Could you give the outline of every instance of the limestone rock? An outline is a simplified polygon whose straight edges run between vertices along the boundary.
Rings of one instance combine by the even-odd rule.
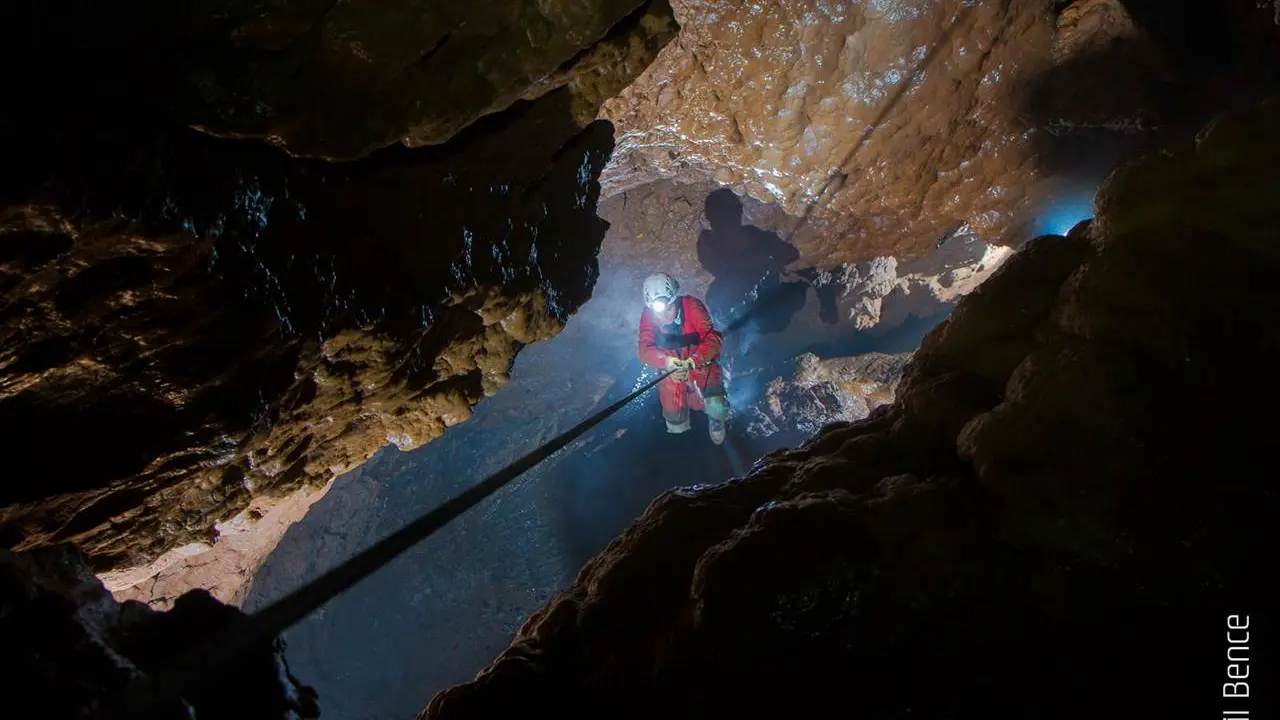
[[[755,346],[773,356],[809,358],[801,372],[734,355],[729,390],[734,407],[724,447],[711,446],[700,426],[685,436],[667,435],[654,392],[646,394],[384,569],[287,632],[292,668],[321,693],[325,713],[340,717],[411,717],[438,691],[469,680],[508,644],[516,627],[573,579],[581,564],[601,550],[659,494],[673,486],[720,481],[743,473],[752,460],[770,451],[800,444],[827,422],[855,420],[892,398],[893,378],[901,372],[906,357],[864,355],[880,345],[916,348],[918,319],[903,320],[906,310],[932,316],[949,274],[976,270],[986,243],[960,241],[946,243],[924,262],[898,264],[890,296],[875,298],[882,320],[872,329],[859,329],[843,315],[831,326],[817,317],[821,304],[806,284],[809,304],[793,321],[797,327],[812,319],[815,333],[768,337]],[[709,187],[661,182],[630,190],[602,203],[600,213],[611,223],[599,255],[600,276],[590,298],[556,337],[521,349],[504,389],[477,405],[474,416],[436,441],[409,453],[387,449],[334,482],[334,486],[282,540],[253,578],[245,609],[262,608],[619,399],[653,376],[635,357],[642,276],[657,268],[677,274],[685,290],[704,298],[710,285],[736,276],[716,277],[704,269],[697,252]],[[860,357],[820,360],[802,351],[814,338],[824,341],[848,339]],[[179,588],[183,575],[176,566],[142,588],[158,602]],[[766,218],[770,207],[746,197],[741,220],[785,232]],[[188,575],[203,581],[210,569],[202,559],[238,542],[233,536],[192,562]],[[760,402],[775,376],[783,391]],[[413,673],[387,673],[385,667],[413,668]],[[898,282],[928,276],[934,284]],[[852,294],[836,307],[854,306]]]
[[[996,706],[1011,714],[1059,718],[1220,711],[1220,693],[1188,691],[1222,649],[1224,623],[1233,608],[1266,608],[1280,600],[1265,572],[1280,512],[1268,473],[1275,432],[1265,419],[1280,400],[1271,376],[1279,347],[1276,242],[1280,101],[1224,116],[1196,139],[1117,170],[1100,193],[1097,218],[1064,236],[1043,236],[1015,254],[927,338],[906,369],[894,402],[856,423],[833,423],[800,448],[768,455],[746,476],[727,484],[668,492],[583,570],[574,585],[529,619],[507,650],[472,682],[436,696],[421,717],[456,720],[553,711],[563,717],[770,717],[842,707],[869,717],[987,717]],[[1172,644],[1167,633],[1196,625]]]
[[[77,15],[44,3],[10,3],[0,24],[7,68],[36,68],[13,82],[15,96],[30,90],[27,103],[7,105],[0,120],[6,167],[0,202],[0,421],[14,478],[0,495],[0,546],[19,549],[74,541],[98,571],[139,571],[108,576],[116,590],[269,515],[276,504],[310,496],[387,444],[415,448],[469,417],[471,404],[501,387],[520,347],[553,335],[590,294],[604,223],[595,216],[597,177],[613,146],[607,122],[583,123],[603,95],[631,80],[668,31],[662,4],[484,3],[439,12],[468,27],[444,47],[477,51],[495,27],[514,34],[517,19],[538,20],[527,45],[515,44],[483,77],[506,83],[480,106],[434,96],[429,114],[405,122],[431,128],[431,148],[394,147],[346,164],[298,159],[244,136],[262,133],[305,146],[314,128],[227,129],[246,118],[243,108],[261,100],[326,123],[324,155],[409,135],[363,94],[373,77],[398,78],[393,57],[427,36],[412,23],[388,24],[413,8],[335,6],[321,23],[323,8],[292,1],[267,8],[175,6],[138,24],[129,7]],[[208,66],[259,87],[220,100],[191,73]],[[314,102],[368,111],[342,120],[316,106],[291,106],[270,93],[301,93],[319,83],[329,89]],[[342,75],[359,48],[376,39],[385,57],[352,75]],[[200,119],[193,97],[225,112],[219,138],[187,126],[217,124]],[[252,564],[275,543],[268,536],[232,553]],[[318,48],[333,46],[337,32],[344,60],[327,65]],[[525,101],[501,111],[508,92],[526,93]],[[480,111],[493,113],[449,140]],[[45,65],[36,60],[60,50],[68,56]],[[571,32],[551,32],[558,23],[582,24]],[[218,592],[230,601],[238,590],[228,584]]]
[[[896,293],[910,298],[921,314],[926,314],[930,303],[949,304],[970,293],[995,272],[1013,254],[1013,249],[1005,246],[990,245],[976,237],[957,236],[958,240],[931,255],[913,262],[899,263],[894,257],[877,257],[868,262],[854,265],[843,265],[820,274],[817,279],[818,286],[836,294],[838,303],[849,306],[843,313],[860,330],[870,329],[882,323],[885,300]]]
[[[193,589],[204,589],[215,599],[233,606],[242,607],[255,574],[291,526],[305,517],[313,505],[327,494],[337,478],[319,487],[304,485],[281,499],[261,496],[252,499],[247,508],[228,521],[215,524],[216,539],[212,546],[206,543],[191,543],[166,552],[150,564],[99,573],[98,577],[118,601],[135,600],[159,610],[168,609],[181,596]]]
[[[1013,228],[1013,216],[1028,201],[1026,180],[1032,172],[1029,134],[1005,118],[1014,85],[1047,66],[1054,31],[1046,9],[1039,3],[983,4],[965,10],[961,3],[768,2],[756,9],[727,2],[695,0],[673,4],[682,32],[638,82],[606,106],[602,114],[618,127],[619,149],[603,179],[607,193],[654,177],[709,178],[798,215],[814,205],[813,221],[830,225],[826,233],[849,240],[842,262],[861,262],[877,255],[909,260],[949,229],[967,220],[985,237],[1005,237]]]
[[[6,699],[20,714],[53,718],[101,718],[108,708],[120,709],[127,687],[151,673],[162,671],[192,643],[232,628],[244,615],[198,590],[179,598],[172,611],[158,614],[135,602],[118,604],[92,574],[83,555],[65,544],[18,554],[0,550],[0,632],[5,637]],[[182,694],[185,705],[166,704],[158,717],[185,718],[193,712],[200,718],[277,718],[281,720],[318,717],[315,692],[294,680],[283,657],[283,641],[275,640]]]
[[[833,265],[866,262],[881,256],[905,261],[925,256],[937,238],[965,223],[987,241],[1008,246],[1043,231],[1044,217],[1062,197],[1086,196],[1116,160],[1175,132],[1243,87],[1274,75],[1280,30],[1269,25],[1271,8],[1259,9],[1253,0],[1200,4],[1139,0],[1079,0],[1074,3],[1027,2],[788,0],[741,3],[724,0],[672,0],[681,33],[633,85],[605,105],[601,115],[617,126],[618,149],[601,179],[606,197],[660,178],[686,182],[713,181],[807,219],[814,226],[796,240],[804,255],[832,254]],[[1204,50],[1234,44],[1258,51],[1230,58]],[[1167,34],[1168,18],[1180,14],[1186,27],[1183,34]]]
[[[782,428],[795,428],[810,436],[832,422],[851,422],[865,419],[874,409],[890,403],[910,354],[890,355],[875,353],[845,358],[821,359],[809,352],[797,358],[795,376],[774,378],[767,386],[763,400],[746,411],[747,433],[765,437],[775,434]]]
[[[15,256],[6,267],[5,384],[0,420],[30,481],[5,493],[3,518],[11,547],[68,540],[80,543],[103,569],[150,561],[163,551],[195,540],[210,542],[213,523],[230,520],[257,495],[280,497],[303,485],[321,486],[387,443],[414,448],[468,417],[470,404],[499,387],[518,347],[555,333],[566,315],[586,298],[603,227],[591,211],[593,170],[608,156],[608,126],[569,141],[555,171],[544,178],[478,176],[463,150],[446,162],[409,158],[393,167],[303,168],[251,149],[189,135],[172,139],[177,147],[120,184],[124,198],[99,185],[85,202],[101,203],[99,213],[73,222],[54,197],[39,195],[10,206],[3,240]],[[79,452],[48,458],[39,450],[56,437],[78,437]],[[168,177],[171,190],[158,198],[144,193],[155,176]],[[547,143],[525,167],[545,166],[560,144]]]
[[[630,189],[603,201],[600,210],[618,241],[605,243],[601,261],[632,272],[622,283],[616,281],[596,291],[608,294],[623,288],[617,304],[622,305],[648,272],[668,272],[681,281],[682,291],[706,298],[713,312],[727,323],[780,282],[793,283],[804,294],[811,286],[822,301],[823,332],[829,335],[841,328],[829,327],[846,321],[855,330],[888,329],[900,324],[910,314],[924,317],[938,312],[975,288],[999,268],[1014,250],[989,244],[965,226],[953,229],[922,258],[903,262],[888,256],[854,264],[843,263],[840,242],[806,243],[794,219],[778,211],[778,207],[749,197],[738,197],[710,182],[679,184],[661,181]],[[716,205],[725,204],[745,232],[717,232],[708,217],[717,213]],[[883,311],[889,299],[899,301],[889,313]]]

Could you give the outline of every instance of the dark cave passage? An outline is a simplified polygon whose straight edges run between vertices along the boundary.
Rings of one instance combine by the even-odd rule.
[[[0,636],[9,704],[41,718],[115,717],[119,701],[171,689],[174,701],[146,719],[470,720],[530,716],[624,720],[848,716],[918,720],[1018,717],[1268,716],[1276,592],[1267,578],[1280,503],[1269,477],[1277,406],[1280,155],[1280,0],[876,0],[872,2],[601,0],[178,3],[15,0],[0,9],[0,53],[9,101],[0,111],[0,420],[9,477],[0,484]],[[731,411],[726,442],[713,445],[701,412],[685,435],[669,435],[652,390],[321,608],[250,616],[303,586],[329,597],[322,574],[388,537],[655,378],[635,356],[643,277],[668,272],[729,332],[721,359]],[[1232,618],[1252,619],[1248,658],[1233,658]],[[1252,698],[1223,692],[1249,682]]]
[[[324,716],[341,720],[376,720],[411,717],[438,691],[468,681],[503,648],[526,618],[574,580],[579,569],[638,517],[653,499],[671,488],[718,483],[744,474],[757,459],[774,450],[802,443],[810,433],[785,424],[767,436],[748,431],[746,411],[761,398],[768,380],[795,372],[795,356],[808,351],[823,357],[914,351],[923,336],[946,317],[950,304],[933,304],[929,317],[914,316],[906,298],[891,296],[885,302],[887,326],[859,332],[851,322],[827,323],[831,303],[806,283],[796,283],[801,294],[780,323],[763,305],[768,324],[748,323],[728,337],[723,364],[732,371],[727,384],[734,411],[724,446],[709,442],[705,414],[694,413],[692,432],[670,436],[661,419],[656,391],[650,391],[578,440],[286,633],[292,670],[324,697]],[[632,275],[645,269],[603,265],[594,296],[555,338],[526,347],[517,357],[509,383],[442,438],[408,453],[387,447],[365,465],[341,478],[301,521],[290,528],[255,578],[244,609],[256,611],[625,395],[655,374],[635,357],[635,328],[613,318],[637,318],[642,304]],[[722,273],[716,279],[740,287],[739,311],[770,301],[770,295],[749,292],[758,278]],[[387,667],[414,668],[412,673],[388,672]]]

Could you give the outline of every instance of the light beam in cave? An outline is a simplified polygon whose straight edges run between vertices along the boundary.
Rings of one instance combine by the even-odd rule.
[[[1040,215],[1033,227],[1033,236],[1050,234],[1066,235],[1077,223],[1094,217],[1093,200],[1096,189],[1094,185],[1058,195],[1052,200]]]

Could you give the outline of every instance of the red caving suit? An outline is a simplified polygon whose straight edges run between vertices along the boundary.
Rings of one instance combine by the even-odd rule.
[[[643,309],[639,325],[638,352],[640,360],[653,367],[665,370],[667,357],[673,356],[683,359],[694,358],[698,368],[690,373],[690,382],[681,382],[672,377],[665,378],[659,385],[659,396],[664,416],[669,422],[678,423],[687,421],[689,410],[704,411],[704,405],[691,383],[696,383],[705,398],[715,397],[722,403],[724,392],[720,368],[717,362],[721,351],[722,337],[713,325],[706,307],[700,300],[687,295],[678,297],[679,309],[670,325],[661,326],[654,312],[647,307]]]

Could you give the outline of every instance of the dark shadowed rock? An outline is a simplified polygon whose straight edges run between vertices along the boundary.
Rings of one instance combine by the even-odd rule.
[[[192,643],[226,632],[244,618],[244,614],[215,600],[204,591],[194,591],[180,598],[171,611],[159,614],[136,602],[117,604],[89,568],[84,556],[67,544],[18,553],[0,550],[0,632],[6,640],[0,649],[6,670],[6,700],[22,717],[93,718],[121,709],[126,687],[150,674],[163,670]],[[283,658],[284,642],[277,640],[248,654],[227,668],[203,679],[200,686],[184,693],[182,698],[198,718],[318,718],[315,692],[293,679]],[[186,718],[189,711],[171,702],[152,717]]]
[[[356,158],[399,142],[411,147],[443,144],[475,121],[567,85],[581,98],[579,117],[593,118],[600,103],[620,90],[647,65],[676,30],[667,0],[602,0],[590,3],[524,0],[440,5],[406,0],[369,5],[319,0],[237,0],[232,3],[200,0],[177,6],[151,0],[126,0],[108,7],[82,0],[55,3],[15,2],[0,15],[13,37],[6,39],[5,60],[24,61],[25,73],[10,64],[4,72],[13,96],[26,99],[20,112],[47,116],[76,110],[110,122],[109,113],[136,113],[139,103],[216,136],[262,140],[291,154],[340,160]]]
[[[1097,219],[1065,236],[1043,236],[1015,255],[926,339],[906,370],[895,401],[859,422],[831,424],[797,450],[774,452],[741,481],[667,493],[583,570],[575,584],[528,620],[509,649],[472,682],[438,695],[421,716],[440,720],[556,713],[559,717],[772,717],[841,711],[864,717],[1119,717],[1220,711],[1226,617],[1232,613],[1262,614],[1278,600],[1266,571],[1280,509],[1267,469],[1274,453],[1274,424],[1263,421],[1280,400],[1271,367],[1280,348],[1276,239],[1280,102],[1221,117],[1195,141],[1115,171],[1099,194]]]
[[[819,340],[830,350],[866,353],[880,345],[900,349],[894,299],[886,301],[882,321],[866,333],[844,314],[851,307],[880,306],[882,290],[868,299],[852,288],[846,297],[832,298],[841,320],[833,326],[818,318],[827,303],[810,294],[806,307],[786,334],[772,334],[757,344],[766,354],[735,355],[728,388],[734,407],[723,446],[710,443],[700,413],[690,434],[666,434],[655,392],[644,395],[386,567],[286,632],[292,668],[324,697],[324,715],[332,720],[411,717],[437,692],[470,679],[504,648],[526,618],[571,583],[584,562],[599,552],[659,494],[675,486],[718,482],[743,474],[752,461],[766,452],[801,443],[829,421],[861,419],[873,407],[888,402],[908,356],[866,354],[852,359],[801,355],[796,362],[761,367],[760,360],[792,356]],[[243,608],[255,611],[393,532],[627,394],[654,375],[635,356],[641,279],[655,267],[676,271],[685,290],[701,297],[707,288],[695,251],[708,188],[665,184],[629,191],[602,204],[601,215],[611,223],[599,256],[600,275],[591,297],[554,338],[523,347],[502,390],[477,405],[473,416],[438,440],[408,453],[387,449],[343,477],[287,532],[255,575]],[[927,262],[903,267],[885,283],[940,304],[936,290],[962,291],[984,251],[947,244]],[[749,258],[731,268],[712,262],[718,281],[750,287],[759,263]],[[142,586],[153,602],[170,595],[181,574],[176,566],[157,583]],[[388,666],[412,668],[412,673],[387,673]]]
[[[875,409],[892,402],[904,368],[912,355],[908,353],[893,355],[874,353],[845,358],[821,359],[809,352],[797,358],[794,375],[775,378],[765,387],[763,399],[743,411],[749,434],[766,437],[793,428],[809,436],[831,422],[851,422],[864,419]]]
[[[107,10],[85,3],[13,3],[2,11],[4,75],[17,102],[0,111],[5,173],[0,185],[0,421],[14,478],[0,493],[0,545],[18,549],[71,540],[84,549],[97,571],[139,569],[120,586],[145,578],[168,550],[214,542],[220,523],[250,524],[282,499],[319,489],[387,444],[416,448],[469,416],[471,404],[502,386],[519,347],[553,335],[590,294],[605,223],[596,217],[597,176],[612,150],[612,129],[591,119],[602,98],[628,82],[674,31],[665,3],[483,3],[436,12],[403,4],[380,8],[300,2],[178,6],[139,2]],[[346,164],[296,158],[252,138],[262,137],[308,154],[343,155],[405,140],[416,149],[393,145]],[[440,35],[452,74],[441,74],[423,55]],[[386,105],[408,99],[422,106],[421,113]],[[249,117],[258,106],[269,106],[268,118]]]

